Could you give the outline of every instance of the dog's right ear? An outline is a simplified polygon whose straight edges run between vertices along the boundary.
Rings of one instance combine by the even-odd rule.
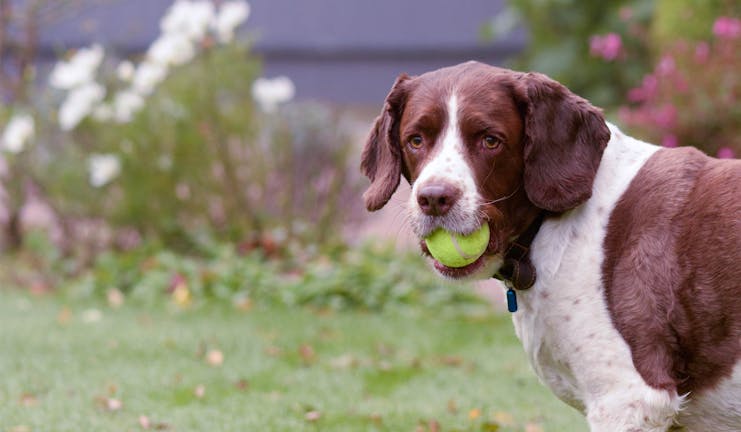
[[[369,211],[376,211],[383,207],[390,199],[397,188],[400,181],[402,162],[399,128],[400,121],[407,95],[406,82],[410,80],[409,75],[403,74],[398,77],[386,99],[382,112],[375,121],[365,144],[361,158],[361,172],[371,180],[371,184],[363,196],[366,207]]]

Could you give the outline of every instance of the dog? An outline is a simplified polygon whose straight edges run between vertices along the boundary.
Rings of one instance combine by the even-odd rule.
[[[407,208],[413,231],[421,240],[438,228],[467,235],[486,223],[492,232],[484,255],[465,267],[451,268],[433,260],[435,269],[445,277],[458,279],[500,277],[511,287],[519,309],[513,313],[514,328],[538,377],[563,401],[585,414],[591,431],[741,431],[741,161],[713,159],[692,148],[663,149],[631,137],[605,120],[601,111],[557,82],[539,73],[522,73],[470,61],[413,77],[403,74],[397,78],[370,133],[361,156],[361,171],[372,181],[363,196],[368,211],[378,210],[388,202],[403,177],[413,187]]]

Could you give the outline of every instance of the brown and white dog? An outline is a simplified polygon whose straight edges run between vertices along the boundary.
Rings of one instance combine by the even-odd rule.
[[[504,251],[544,213],[545,217],[529,249],[529,259],[538,275],[532,288],[518,292],[520,308],[513,316],[514,326],[537,375],[562,400],[584,413],[592,431],[741,431],[741,160],[715,160],[691,148],[663,149],[629,137],[603,119],[602,112],[543,74],[516,72],[471,62],[412,77],[401,75],[394,84],[364,148],[361,169],[372,181],[363,198],[369,211],[380,209],[391,198],[402,176],[413,186],[408,208],[413,231],[421,239],[438,227],[466,234],[487,223],[492,234],[485,256],[465,267],[454,269],[435,262],[436,270],[449,278],[490,277],[502,267]]]

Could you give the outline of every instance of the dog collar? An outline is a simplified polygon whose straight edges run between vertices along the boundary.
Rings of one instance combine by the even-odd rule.
[[[532,223],[508,248],[504,254],[504,260],[501,268],[492,276],[504,282],[508,289],[507,294],[507,299],[508,309],[511,313],[517,311],[517,307],[516,290],[525,290],[530,288],[534,285],[536,278],[536,270],[529,257],[529,251],[531,244],[539,230],[545,217],[545,212],[541,212]]]

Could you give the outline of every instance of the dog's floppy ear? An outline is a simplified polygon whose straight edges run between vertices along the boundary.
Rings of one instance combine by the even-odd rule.
[[[525,98],[524,155],[524,185],[528,198],[538,207],[555,212],[561,212],[574,208],[590,198],[594,179],[604,150],[610,137],[610,133],[600,110],[559,83],[539,73],[528,73],[520,76]]]
[[[402,166],[401,148],[399,134],[399,124],[407,93],[404,84],[411,78],[407,75],[403,74],[398,77],[386,99],[382,112],[375,122],[365,144],[361,158],[361,172],[371,180],[371,184],[363,196],[367,210],[372,211],[380,209],[387,203],[397,188],[400,181]]]

